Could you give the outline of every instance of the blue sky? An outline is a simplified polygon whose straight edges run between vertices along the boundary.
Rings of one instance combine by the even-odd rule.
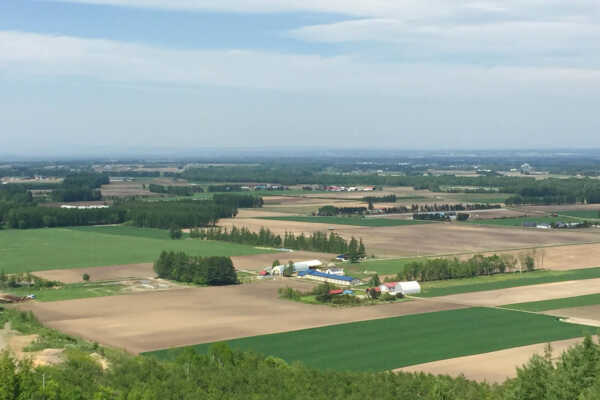
[[[274,147],[289,146],[409,148],[422,149],[552,147],[600,147],[600,118],[596,115],[600,97],[600,2],[593,0],[295,0],[1,0],[0,5],[0,115],[5,154],[132,151],[143,144],[144,148],[201,150],[206,147]]]

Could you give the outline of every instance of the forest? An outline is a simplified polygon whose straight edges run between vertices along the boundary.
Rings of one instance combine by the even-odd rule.
[[[184,228],[214,226],[220,218],[229,218],[237,215],[237,208],[235,204],[227,203],[222,204],[211,200],[180,200],[176,201],[157,201],[153,202],[143,201],[128,201],[115,207],[126,210],[126,214],[125,219],[135,226],[167,229],[174,225]]]
[[[68,209],[48,207],[23,207],[21,208],[14,208],[7,212],[6,217],[6,222],[9,228],[18,229],[26,229],[48,227],[83,226],[88,225],[96,225],[117,224],[125,222],[126,210],[119,208],[83,209]]]
[[[102,185],[109,183],[109,176],[105,174],[101,174],[89,172],[80,173],[67,175],[60,186],[52,191],[51,196],[54,201],[59,202],[97,201],[102,199],[101,193],[99,189]]]
[[[210,286],[229,285],[238,283],[237,274],[233,265],[231,258],[215,256],[211,257],[198,257],[190,256],[182,252],[169,252],[163,251],[154,265],[154,270],[160,278],[171,279],[176,281]]]
[[[264,203],[262,197],[257,196],[250,194],[213,194],[213,201],[219,204],[227,204],[232,205],[238,208],[261,208]]]

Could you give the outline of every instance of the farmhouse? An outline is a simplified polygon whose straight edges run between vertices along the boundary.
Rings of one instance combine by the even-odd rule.
[[[342,276],[329,274],[321,272],[314,270],[308,270],[299,273],[297,276],[309,279],[315,280],[346,286],[355,285],[360,283],[360,280],[349,276]]]

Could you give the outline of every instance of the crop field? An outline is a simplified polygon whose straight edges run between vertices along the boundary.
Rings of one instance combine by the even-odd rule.
[[[552,317],[506,310],[483,308],[469,308],[360,322],[232,340],[227,343],[237,349],[253,351],[282,358],[288,362],[299,361],[316,368],[337,370],[382,371],[411,365],[544,342],[583,336],[588,329],[578,325],[561,323]],[[182,349],[171,349],[149,353],[163,359],[174,358]],[[197,351],[206,352],[211,344],[193,346]]]
[[[565,223],[572,222],[581,222],[581,220],[576,218],[557,216],[558,217],[546,216],[528,216],[530,217],[508,218],[472,220],[468,220],[467,223],[487,225],[508,226],[520,227],[526,222],[534,222],[538,224],[543,224],[541,223],[549,224],[561,222]],[[534,227],[529,229],[535,229]]]
[[[109,296],[54,302],[32,302],[18,305],[19,309],[32,311],[41,322],[48,326],[69,334],[136,353],[197,344],[352,322],[462,308],[467,306],[448,303],[419,300],[363,307],[343,308],[301,303],[278,298],[277,289],[287,286],[304,291],[313,288],[315,283],[294,279],[262,281],[246,284],[221,287],[190,287],[161,291],[149,291],[117,296]]]
[[[594,294],[590,295],[579,296],[541,301],[512,304],[501,306],[504,308],[527,311],[538,312],[567,308],[580,307],[595,305],[600,305],[600,294]]]
[[[599,219],[600,217],[600,211],[596,210],[562,210],[557,212],[557,214],[586,219]]]
[[[0,269],[7,273],[84,267],[153,262],[163,250],[184,251],[192,255],[212,256],[216,255],[229,256],[269,253],[268,250],[230,243],[189,239],[181,240],[172,240],[164,237],[169,232],[157,230],[127,227],[95,227],[71,229],[65,228],[54,228],[23,230],[0,230]]]
[[[433,297],[493,290],[560,282],[583,280],[596,279],[600,278],[600,268],[587,268],[583,269],[562,271],[554,271],[540,270],[522,273],[510,273],[459,279],[454,279],[439,281],[424,282],[422,285],[423,292],[418,296],[425,297]]]
[[[330,217],[308,216],[289,216],[285,217],[264,217],[264,219],[283,221],[288,221],[314,223],[357,226],[376,227],[400,226],[409,225],[414,225],[428,223],[432,223],[428,221],[423,221],[403,219],[373,218],[343,217]]]
[[[364,273],[369,274],[376,273],[380,275],[394,275],[404,270],[404,267],[411,262],[421,260],[417,258],[404,258],[402,259],[369,260],[362,262],[353,264],[348,262],[338,265],[344,268],[348,274],[357,273]]]

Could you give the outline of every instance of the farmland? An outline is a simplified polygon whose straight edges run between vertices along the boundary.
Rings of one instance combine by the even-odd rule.
[[[264,217],[264,219],[282,221],[288,221],[312,223],[330,224],[339,225],[366,226],[364,227],[380,227],[397,226],[414,225],[426,223],[431,223],[428,221],[421,221],[409,219],[370,218],[346,217],[331,217],[309,216],[291,216],[287,217]]]
[[[471,308],[352,323],[271,335],[253,337],[227,341],[234,348],[254,351],[279,357],[289,362],[300,361],[315,368],[369,371],[381,371],[416,364],[550,341],[579,337],[589,330],[582,326],[560,323],[555,318],[506,310],[478,308]],[[150,353],[158,358],[174,358],[182,349],[175,349]],[[207,352],[209,343],[193,347],[200,352]]]
[[[477,220],[470,220],[466,223],[488,225],[502,226],[519,227],[524,225],[524,223],[531,222],[539,224],[550,224],[562,222],[564,223],[575,222],[581,222],[581,219],[574,218],[570,217],[556,216],[557,217],[549,216],[529,216],[531,217],[508,218],[491,219]]]
[[[600,294],[593,294],[591,295],[587,295],[564,298],[542,301],[522,303],[512,304],[501,306],[504,308],[527,311],[538,312],[546,311],[565,308],[581,307],[600,304]]]
[[[167,238],[168,231],[127,227],[92,227],[75,229],[61,228],[22,230],[0,230],[0,269],[8,273],[84,267],[153,262],[162,250],[184,251],[192,255],[225,255],[229,256],[268,253],[266,249],[258,249],[248,246],[219,242],[192,240],[172,240]]]
[[[431,297],[444,296],[456,294],[476,292],[542,284],[580,280],[596,279],[600,278],[600,268],[589,268],[585,269],[564,271],[554,271],[538,270],[533,272],[500,274],[488,276],[481,276],[470,278],[427,282],[423,283],[423,292],[418,296],[427,297]]]

